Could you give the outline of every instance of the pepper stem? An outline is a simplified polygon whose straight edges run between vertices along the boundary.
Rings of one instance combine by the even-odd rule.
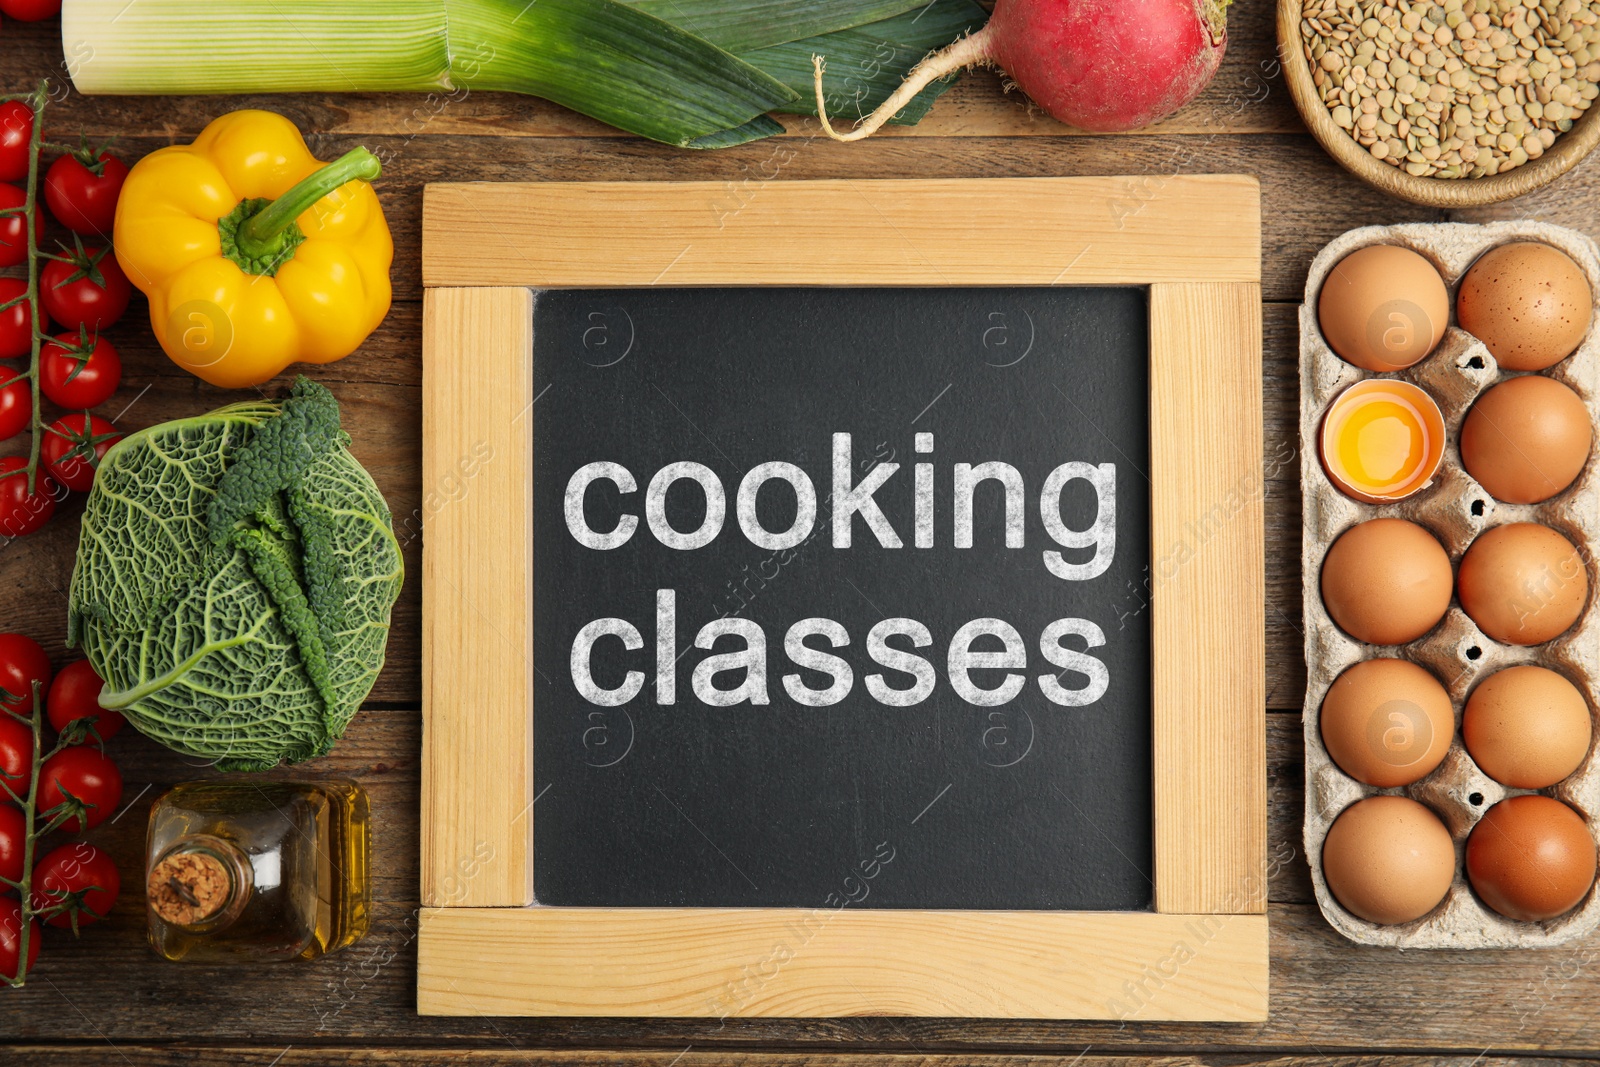
[[[303,179],[263,209],[252,215],[239,226],[235,238],[239,252],[251,260],[274,260],[291,240],[290,232],[297,218],[318,201],[353,180],[373,181],[381,174],[381,163],[366,147],[358,147]]]

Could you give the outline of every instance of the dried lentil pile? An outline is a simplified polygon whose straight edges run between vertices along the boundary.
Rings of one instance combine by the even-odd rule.
[[[1508,171],[1542,155],[1600,94],[1600,0],[1400,0],[1390,3],[1355,0],[1303,0],[1301,31],[1317,88],[1335,123],[1351,133],[1372,156],[1415,175],[1444,178],[1477,177]]]

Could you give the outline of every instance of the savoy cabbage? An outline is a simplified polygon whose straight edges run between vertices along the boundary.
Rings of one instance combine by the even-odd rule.
[[[99,703],[122,712],[142,733],[178,751],[214,761],[223,770],[257,770],[325,754],[343,732],[382,669],[390,613],[403,581],[403,567],[388,508],[371,478],[347,450],[336,401],[327,389],[302,377],[282,402],[250,401],[131,434],[104,455],[86,506],[69,601],[68,644],[80,645],[105,684]]]

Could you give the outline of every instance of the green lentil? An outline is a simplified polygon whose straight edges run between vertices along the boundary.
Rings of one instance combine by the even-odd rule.
[[[1543,155],[1600,96],[1600,0],[1302,0],[1300,30],[1316,87],[1335,124],[1350,133],[1373,157],[1417,176],[1476,177],[1505,172]]]

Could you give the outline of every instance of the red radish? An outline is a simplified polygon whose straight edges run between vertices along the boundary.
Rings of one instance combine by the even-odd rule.
[[[826,118],[822,85],[822,57],[813,57],[818,110],[825,131],[836,140],[849,141],[869,136],[931,82],[972,65],[996,65],[1041,108],[1060,121],[1091,131],[1116,132],[1140,128],[1161,120],[1191,101],[1213,78],[1226,48],[1225,10],[1231,0],[997,0],[986,27],[923,60],[889,99],[847,134],[836,133]]]

